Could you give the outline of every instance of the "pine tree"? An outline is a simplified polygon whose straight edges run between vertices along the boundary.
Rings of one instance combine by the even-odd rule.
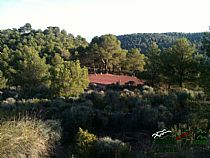
[[[61,63],[57,64],[52,68],[51,73],[51,82],[52,80],[51,88],[54,94],[54,96],[73,97],[76,97],[80,95],[88,85],[89,83],[88,77],[88,73],[87,68],[81,68],[80,65],[79,61],[74,61],[76,62],[70,61],[64,61]]]
[[[167,78],[168,82],[174,83],[179,85],[181,87],[185,86],[182,84],[186,83],[195,82],[195,81],[199,76],[199,71],[197,68],[198,65],[200,60],[194,46],[192,46],[188,40],[184,38],[180,39],[178,39],[173,46],[166,51],[166,53],[163,53],[162,58],[162,73],[165,78]]]
[[[136,72],[142,72],[144,70],[145,62],[144,60],[145,58],[144,54],[141,54],[138,49],[131,49],[127,54],[126,59],[124,63],[124,67],[126,71],[127,69],[127,71],[132,73],[134,76]]]
[[[47,65],[45,59],[40,57],[38,53],[34,48],[30,47],[24,46],[22,52],[22,59],[24,60],[20,60],[18,64],[18,71],[16,80],[22,88],[24,90],[28,90],[29,95],[30,94],[37,89],[42,87],[46,87],[49,86],[49,65]]]
[[[113,72],[116,69],[120,69],[122,62],[125,58],[126,54],[126,51],[121,48],[121,44],[119,40],[117,40],[116,36],[109,34],[107,35],[103,35],[100,37],[94,37],[90,44],[89,53],[89,58],[92,58],[94,61],[94,66],[96,66],[102,70],[103,70],[106,72],[111,71],[111,68]]]
[[[152,86],[154,86],[154,84],[160,81],[160,64],[161,66],[160,61],[161,63],[160,58],[160,52],[161,52],[159,48],[158,49],[158,45],[154,42],[153,42],[150,47],[147,53],[147,58],[145,68],[147,70],[145,70],[148,77],[148,79]]]
[[[3,75],[2,71],[0,71],[0,89],[6,88],[7,81]]]

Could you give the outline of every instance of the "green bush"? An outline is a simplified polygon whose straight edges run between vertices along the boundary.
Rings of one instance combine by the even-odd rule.
[[[148,106],[144,107],[144,108],[142,112],[142,118],[141,122],[144,128],[145,127],[147,129],[152,129],[157,128],[157,127],[159,112],[157,109],[151,108],[150,106],[146,107]]]
[[[104,109],[105,106],[104,101],[104,94],[97,92],[93,92],[89,94],[87,94],[86,99],[91,100],[93,104],[94,108],[100,109]]]
[[[109,121],[109,114],[106,112],[99,110],[95,110],[95,114],[93,122],[93,126],[95,130],[99,131],[103,131],[103,130],[107,129]]]
[[[62,120],[63,118],[62,124],[63,128],[66,133],[66,134],[64,138],[65,143],[70,143],[65,141],[67,140],[72,140],[74,139],[77,132],[79,128],[80,127],[84,129],[92,130],[92,125],[94,117],[94,111],[91,107],[83,106],[78,105],[78,106],[75,105],[69,109],[66,109],[62,114]],[[65,138],[66,137],[68,138]]]
[[[25,118],[25,119],[3,122],[0,126],[0,157],[14,157],[19,158],[34,157],[38,158],[39,157],[43,157],[48,156],[53,153],[52,152],[56,144],[56,143],[60,138],[60,123],[56,121],[48,121],[44,122],[39,120]]]
[[[124,114],[120,112],[114,112],[110,113],[109,117],[109,121],[108,128],[110,128],[110,130],[115,129],[120,129],[120,131],[123,126],[124,123],[126,123],[122,121],[124,117]]]
[[[93,153],[92,157],[97,158],[131,158],[132,156],[131,151],[131,147],[128,145],[119,140],[113,140],[109,137],[105,137],[103,138],[99,138],[96,142],[93,147]]]
[[[167,107],[170,111],[175,111],[177,109],[178,103],[178,99],[177,95],[173,92],[170,92],[169,94],[164,97],[164,100],[163,105]]]
[[[79,132],[77,134],[76,138],[76,142],[75,153],[78,158],[91,158],[91,151],[93,147],[93,145],[97,139],[97,137],[95,135],[88,133],[87,129],[85,132],[83,129],[79,128]]]
[[[120,105],[120,93],[116,91],[107,91],[106,96],[105,94],[105,99],[106,105],[110,105],[110,103],[113,108],[114,109],[119,109]]]
[[[151,87],[147,85],[145,85],[142,87],[142,91],[143,95],[155,94],[154,93],[154,89]]]
[[[109,137],[97,138],[95,135],[88,133],[87,129],[86,131],[85,131],[80,128],[78,133],[77,134],[76,139],[75,154],[76,158],[131,158],[131,147],[127,144],[126,144],[119,140],[113,140]]]
[[[161,104],[158,108],[159,114],[159,120],[160,120],[166,123],[170,123],[171,122],[173,118],[173,114],[168,110],[168,108],[162,105]]]

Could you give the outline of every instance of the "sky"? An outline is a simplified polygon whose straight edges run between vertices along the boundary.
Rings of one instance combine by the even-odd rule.
[[[33,29],[44,29],[49,26],[57,26],[61,29],[65,29],[68,33],[72,33],[74,35],[81,35],[89,40],[93,37],[105,34],[113,34],[118,35],[134,33],[151,33],[158,32],[156,33],[167,32],[199,32],[208,31],[208,26],[210,26],[210,0],[0,0],[0,29],[14,28],[18,28],[22,26],[26,23],[31,23]]]

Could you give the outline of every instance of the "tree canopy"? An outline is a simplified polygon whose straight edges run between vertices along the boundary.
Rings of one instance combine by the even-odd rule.
[[[43,88],[47,88],[51,89],[51,86],[55,86],[53,80],[52,82],[53,75],[51,70],[53,69],[57,70],[57,65],[64,74],[64,78],[58,71],[57,74],[63,80],[59,80],[60,83],[63,83],[63,87],[59,88],[64,90],[57,91],[59,95],[68,96],[76,96],[84,90],[87,86],[88,81],[87,76],[88,73],[87,70],[80,67],[79,61],[75,61],[75,52],[79,49],[84,49],[88,46],[88,42],[83,37],[79,36],[75,37],[71,34],[67,34],[66,30],[60,30],[60,28],[51,26],[44,30],[34,30],[31,25],[32,24],[27,23],[18,29],[9,29],[0,31],[0,60],[1,82],[1,88],[5,87],[5,81],[8,80],[7,83],[10,86],[20,86],[23,91],[27,92],[28,96],[32,96],[36,93],[42,92]],[[68,92],[65,84],[68,80],[70,86],[68,86]],[[7,79],[3,80],[3,75]]]
[[[72,97],[76,97],[83,92],[86,87],[87,87],[89,83],[88,76],[88,72],[86,68],[81,68],[80,65],[79,61],[74,61],[76,62],[70,61],[62,61],[61,63],[57,63],[52,69],[51,82],[51,89],[54,96]]]
[[[201,52],[202,43],[203,33],[179,33],[173,32],[171,33],[144,33],[130,34],[117,36],[118,40],[120,40],[122,45],[122,48],[125,49],[129,50],[133,48],[136,48],[140,50],[144,54],[148,52],[150,46],[153,42],[157,43],[157,44],[162,51],[166,48],[168,48],[172,46],[177,39],[183,38],[187,38],[191,43],[195,44],[199,52]]]
[[[121,66],[123,60],[125,59],[127,51],[122,49],[121,46],[121,44],[119,40],[117,40],[116,36],[112,35],[102,35],[101,37],[97,37],[93,38],[90,44],[89,55],[90,55],[89,57],[93,59],[94,65],[96,67],[101,69],[105,72],[107,72],[113,70],[117,68],[119,69]]]
[[[123,73],[143,76],[150,85],[165,83],[178,85],[182,87],[186,84],[201,82],[201,78],[207,77],[209,56],[209,34],[205,33],[202,41],[201,38],[203,33],[188,34],[180,33],[148,34],[136,34],[120,36],[116,37],[115,35],[109,34],[98,37],[94,37],[89,44],[84,38],[79,35],[75,37],[58,27],[50,26],[43,30],[36,30],[32,28],[31,24],[28,23],[18,29],[8,29],[0,31],[0,70],[2,73],[2,77],[8,86],[20,86],[22,90],[27,89],[31,95],[35,92],[39,91],[40,87],[52,90],[53,96],[57,96],[61,95],[66,97],[77,96],[84,91],[88,84],[88,73]],[[201,40],[204,44],[201,50]]]
[[[152,86],[154,86],[155,82],[159,82],[160,80],[160,64],[161,66],[160,55],[161,51],[158,47],[158,45],[154,42],[153,42],[150,47],[147,53],[146,54],[147,58],[146,60],[145,71],[147,75],[147,79],[148,79]]]
[[[128,51],[125,62],[124,63],[125,70],[129,71],[133,74],[135,75],[135,72],[140,72],[144,71],[145,62],[145,58],[144,54],[141,54],[138,49],[130,49],[132,50]]]

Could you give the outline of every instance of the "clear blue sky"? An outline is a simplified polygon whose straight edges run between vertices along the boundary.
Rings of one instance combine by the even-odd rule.
[[[48,26],[57,26],[75,35],[81,35],[89,39],[94,36],[110,33],[117,35],[122,34],[149,32],[196,32],[207,31],[210,24],[210,0],[0,0],[0,29],[13,28],[18,28],[28,22],[31,23],[33,28],[38,29],[44,29]]]

